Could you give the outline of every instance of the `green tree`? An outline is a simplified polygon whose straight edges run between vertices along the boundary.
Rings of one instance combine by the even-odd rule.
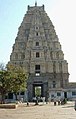
[[[15,94],[17,100],[17,94],[20,90],[21,91],[25,90],[27,85],[26,86],[27,83],[26,82],[28,77],[27,73],[25,73],[23,69],[21,67],[17,66],[10,65],[6,67],[8,68],[4,68],[4,65],[2,64],[0,64],[0,94],[2,98],[1,102],[2,100],[2,103],[4,103],[5,97],[7,93],[12,92]]]
[[[12,77],[11,82],[12,86],[11,87],[11,91],[15,94],[16,98],[17,101],[17,94],[19,91],[23,91],[24,89],[24,92],[27,86],[27,82],[26,84],[28,76],[28,75],[21,67],[17,66],[9,65],[7,68],[10,73]]]
[[[8,71],[4,70],[0,70],[0,90],[1,98],[2,96],[1,102],[4,103],[5,95],[11,90],[10,86],[11,88],[11,82],[10,73]]]

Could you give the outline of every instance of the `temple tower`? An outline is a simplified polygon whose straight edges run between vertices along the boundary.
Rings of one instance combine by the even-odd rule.
[[[28,6],[28,9],[18,30],[18,32],[17,36],[15,40],[15,44],[13,45],[13,49],[11,54],[9,63],[8,64],[18,65],[23,67],[29,74],[29,78],[27,82],[28,91],[28,95],[30,102],[35,95],[35,88],[36,86],[40,86],[41,88],[41,96],[43,96],[47,97],[48,95],[53,96],[55,91],[56,93],[57,91],[62,92],[65,87],[67,87],[68,83],[68,79],[69,75],[68,70],[68,64],[66,60],[64,58],[64,54],[62,50],[61,45],[57,36],[53,25],[50,19],[45,11],[44,5],[40,6],[37,6],[37,3],[34,4],[36,5],[32,7]]]

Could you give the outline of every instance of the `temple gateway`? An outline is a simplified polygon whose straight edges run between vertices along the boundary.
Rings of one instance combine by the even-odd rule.
[[[66,98],[71,99],[76,97],[76,83],[69,83],[69,78],[68,65],[67,60],[64,59],[64,54],[62,50],[61,43],[60,45],[59,39],[56,33],[53,25],[52,22],[45,11],[45,7],[44,5],[40,6],[37,6],[37,3],[34,4],[36,5],[31,7],[29,6],[28,5],[28,9],[18,30],[18,32],[17,36],[15,40],[15,44],[13,45],[13,49],[11,54],[10,56],[10,60],[8,64],[11,64],[20,66],[24,69],[29,73],[29,77],[27,81],[27,88],[28,100],[31,101],[36,95],[36,88],[39,88],[40,90],[40,96],[43,97],[52,99],[55,98]],[[22,96],[25,101],[26,98],[26,94],[25,92],[20,95]],[[14,96],[13,97],[14,99]]]

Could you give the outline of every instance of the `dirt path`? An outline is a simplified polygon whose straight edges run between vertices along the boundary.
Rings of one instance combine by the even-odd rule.
[[[25,104],[20,105],[17,109],[0,109],[0,119],[76,119],[76,110],[75,112],[73,105],[74,107],[74,103],[73,102],[69,102],[69,103],[65,105],[55,106],[52,104],[54,103],[48,104],[41,105],[41,104],[37,106],[30,105],[29,107],[25,106],[27,105]]]

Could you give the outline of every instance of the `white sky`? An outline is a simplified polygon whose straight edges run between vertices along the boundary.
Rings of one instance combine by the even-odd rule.
[[[70,75],[69,80],[73,82],[76,82],[75,75],[76,71],[75,70],[76,62],[76,58],[75,54],[76,48],[75,44],[76,36],[76,4],[76,0],[42,0],[37,0],[39,6],[40,4],[40,7],[43,3],[45,6],[45,10],[52,21],[55,28],[57,34],[59,38],[59,40],[62,46],[62,48],[64,55],[64,59],[67,60],[68,64],[68,68]],[[12,0],[0,0],[0,63],[2,63],[2,62],[6,64],[9,61],[11,52],[12,52],[12,47],[15,42],[15,39],[17,35],[18,29],[23,19],[24,14],[25,14],[27,9],[27,5],[34,5],[35,1],[36,0]]]

